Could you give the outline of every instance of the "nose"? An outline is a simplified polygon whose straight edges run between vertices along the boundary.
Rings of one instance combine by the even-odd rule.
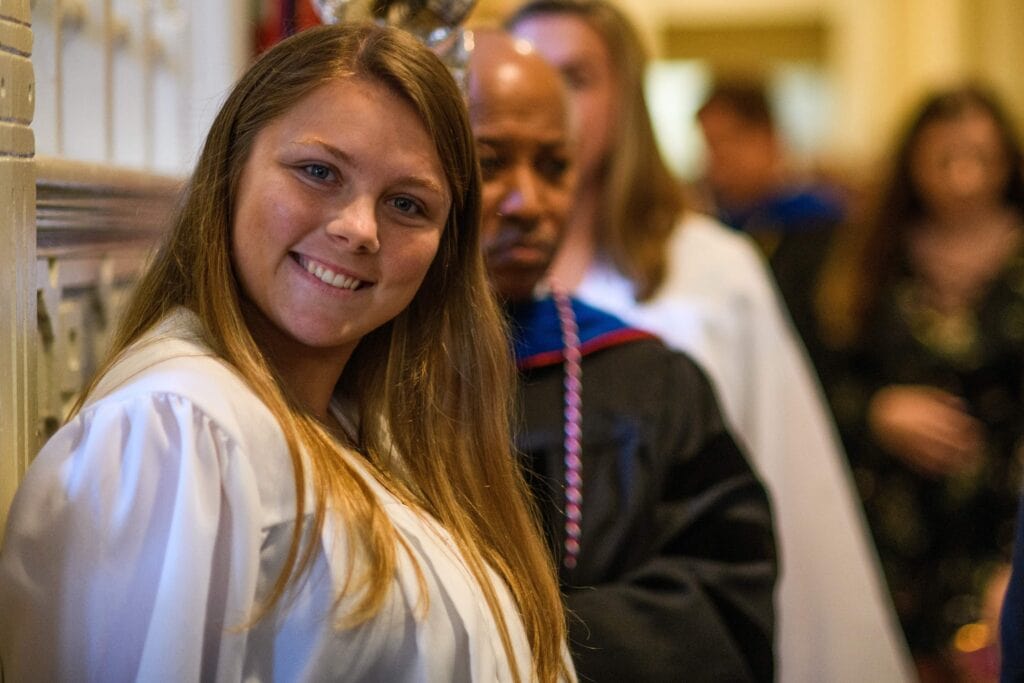
[[[947,183],[952,191],[961,195],[967,195],[975,192],[984,185],[986,173],[984,162],[976,158],[966,155],[961,155],[948,162],[946,170]]]
[[[375,253],[380,249],[378,225],[377,202],[372,198],[366,198],[358,197],[334,209],[326,224],[326,232],[340,242],[347,245],[350,250],[362,253]]]
[[[506,183],[505,192],[499,207],[499,213],[504,216],[516,218],[526,221],[534,221],[543,213],[543,190],[540,179],[536,178],[536,173],[529,165],[519,164],[509,176]]]

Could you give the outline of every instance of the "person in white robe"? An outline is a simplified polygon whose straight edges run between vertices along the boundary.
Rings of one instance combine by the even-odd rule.
[[[311,570],[272,614],[244,628],[284,565],[294,527],[296,504],[290,460],[284,436],[274,416],[233,370],[196,339],[200,322],[184,307],[171,314],[108,372],[77,415],[42,449],[18,494],[0,570],[3,650],[11,680],[269,681],[378,680],[482,681],[513,680],[494,619],[477,601],[479,588],[448,533],[433,519],[404,504],[377,481],[358,453],[342,451],[388,514],[410,555],[400,558],[386,602],[375,618],[353,629],[335,629],[332,611],[354,609],[351,596],[335,609],[334,602],[354,560],[341,521],[329,516],[319,536]],[[529,647],[520,623],[512,620],[517,666],[529,671]],[[493,573],[503,610],[514,616],[516,605]],[[49,647],[58,650],[56,659],[22,659]],[[416,566],[422,571],[427,593],[421,595]],[[312,512],[305,513],[301,526],[312,529]],[[339,404],[331,412],[344,421]]]
[[[565,620],[556,582],[510,443],[509,408],[514,377],[499,309],[489,290],[478,246],[480,190],[473,137],[458,88],[440,59],[403,32],[370,24],[313,28],[277,45],[254,64],[229,95],[213,126],[173,225],[127,307],[108,358],[68,419],[37,455],[16,495],[0,553],[0,679],[7,681],[575,681],[565,644]]]

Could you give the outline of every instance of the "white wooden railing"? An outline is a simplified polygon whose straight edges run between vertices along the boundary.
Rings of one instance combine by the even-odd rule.
[[[248,59],[251,7],[245,0],[0,0],[0,381],[0,535],[14,491],[39,445],[60,423],[67,408],[101,356],[119,309],[171,210],[182,178],[188,173],[201,140],[223,96]]]

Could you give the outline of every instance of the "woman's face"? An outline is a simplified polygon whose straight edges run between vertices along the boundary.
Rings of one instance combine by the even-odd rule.
[[[613,128],[618,125],[619,107],[619,84],[608,48],[599,33],[584,20],[571,14],[553,14],[532,15],[517,23],[512,30],[513,34],[532,43],[539,54],[560,71],[568,87],[572,118],[578,131],[577,166],[581,182],[595,180],[603,170],[609,151]]]
[[[259,132],[241,174],[231,233],[234,265],[244,295],[264,318],[256,326],[271,336],[270,343],[300,353],[336,353],[344,363],[361,337],[398,315],[412,300],[434,258],[451,205],[450,191],[434,143],[410,104],[381,85],[362,79],[344,78],[319,87]]]
[[[922,199],[930,212],[937,214],[960,210],[993,207],[1000,203],[1009,173],[1008,162],[997,125],[987,113],[979,109],[971,109],[958,118],[928,124],[920,132],[911,157],[911,174]]]

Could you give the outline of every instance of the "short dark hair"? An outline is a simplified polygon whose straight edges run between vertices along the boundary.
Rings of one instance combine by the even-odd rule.
[[[729,79],[716,81],[710,93],[698,111],[696,116],[700,119],[713,108],[724,108],[730,110],[749,124],[774,129],[775,119],[767,94],[767,90],[764,84],[756,81]]]

